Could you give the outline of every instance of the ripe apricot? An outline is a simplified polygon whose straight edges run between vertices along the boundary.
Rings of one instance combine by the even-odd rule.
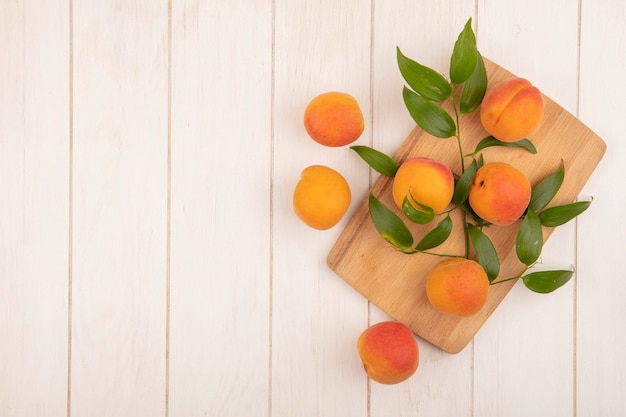
[[[351,191],[348,183],[340,173],[328,167],[320,165],[314,165],[306,168],[302,171],[300,179],[296,185],[293,196],[293,207],[296,214],[304,223],[313,228],[321,230],[329,229],[339,222],[348,209],[351,199]]]
[[[529,204],[531,193],[531,186],[525,174],[512,166],[502,162],[492,162],[486,164],[477,170],[473,182],[470,186],[468,200],[471,207],[478,216],[491,223],[503,226],[510,225],[520,218]]]
[[[311,100],[305,109],[304,114],[304,126],[309,136],[315,141],[325,146],[334,147],[340,147],[351,143],[358,139],[364,130],[364,119],[357,100],[349,94],[334,91],[324,93],[317,96]]]
[[[489,134],[504,142],[514,142],[525,138],[537,129],[541,120],[544,106],[541,92],[527,80],[523,78],[512,78],[500,82],[486,92],[480,108],[480,117],[482,125]]]
[[[427,297],[433,307],[442,312],[459,316],[469,316],[477,313],[485,305],[489,290],[489,282],[486,273],[480,264],[472,260],[461,258],[450,258],[442,261],[435,265],[427,277],[426,288]]]
[[[445,209],[451,201],[454,190],[454,180],[453,175],[449,167],[437,161],[428,158],[420,157],[416,157],[403,162],[398,169],[394,178],[392,192],[394,201],[399,208],[402,209],[402,204],[406,196],[415,206],[417,202],[432,208],[436,215]]]
[[[417,342],[411,330],[404,324],[393,321],[384,321],[371,326],[361,334],[357,342],[357,349],[366,372],[371,379],[382,384],[396,384],[404,381],[413,375],[418,368],[419,360],[419,351]]]

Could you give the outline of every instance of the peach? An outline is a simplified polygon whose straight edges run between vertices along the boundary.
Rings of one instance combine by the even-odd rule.
[[[503,226],[510,225],[520,218],[529,204],[531,193],[531,186],[525,174],[512,166],[502,162],[492,162],[486,164],[477,170],[473,181],[470,186],[468,200],[473,211],[481,218],[490,223]]]
[[[315,229],[322,230],[329,229],[338,223],[344,215],[349,207],[351,200],[351,191],[348,183],[340,173],[328,167],[320,165],[312,165],[302,171],[300,179],[295,187],[293,195],[293,208],[297,216],[307,225]]]
[[[413,375],[418,368],[419,360],[419,351],[417,342],[411,330],[404,324],[393,321],[384,321],[371,326],[360,335],[357,342],[357,349],[367,375],[374,381],[384,384],[396,384],[404,381]]]
[[[489,290],[489,280],[482,266],[475,261],[463,258],[450,258],[442,261],[435,265],[428,275],[426,283],[426,291],[428,300],[434,308],[442,312],[463,317],[473,315],[480,311],[486,302]]]
[[[402,204],[406,196],[414,203],[418,202],[431,208],[437,214],[444,210],[449,204],[452,198],[454,190],[454,177],[449,167],[437,161],[423,157],[417,157],[405,161],[401,164],[394,177],[392,193],[394,201],[399,208],[402,209]]]
[[[325,146],[334,147],[340,147],[351,143],[358,139],[364,130],[364,119],[358,103],[355,98],[348,94],[340,92],[328,92],[319,95],[312,99],[304,110],[304,126],[309,136],[315,141]]]
[[[512,78],[500,82],[486,92],[480,108],[480,117],[482,125],[489,134],[504,142],[514,142],[525,138],[536,130],[541,120],[544,106],[541,92],[527,80],[523,78]]]

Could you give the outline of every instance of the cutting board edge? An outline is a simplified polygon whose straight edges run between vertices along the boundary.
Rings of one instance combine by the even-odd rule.
[[[462,352],[473,339],[489,318],[495,311],[517,281],[513,281],[504,294],[495,304],[493,308],[480,320],[474,318],[475,330],[469,337],[455,338],[438,337],[423,331],[419,328],[409,326],[416,335],[430,344],[450,354],[456,354]],[[358,288],[358,283],[343,275],[341,265],[350,249],[344,250],[339,257],[335,256],[343,237],[344,242],[359,235],[358,228],[352,230],[348,240],[343,231],[326,258],[327,264],[331,270],[374,305],[393,319],[406,323],[404,318],[399,316],[389,309],[375,301],[375,298]],[[580,184],[580,189],[577,193],[576,199],[607,151],[607,143],[589,127],[549,97],[543,95],[555,105],[569,118],[576,120],[586,132],[579,135],[590,141],[583,146],[592,146],[595,150],[588,176]],[[404,159],[413,152],[413,146],[410,142],[411,138],[418,135],[421,129],[416,124],[394,154],[394,159]],[[363,206],[367,206],[367,196],[355,212],[355,216],[359,214],[362,216],[358,223],[362,225],[370,217],[363,213]],[[376,189],[380,189],[385,186],[379,182],[384,181],[382,174],[373,183],[367,194]],[[544,244],[549,238],[551,233],[544,237]],[[499,69],[509,72],[493,63]],[[462,324],[461,320],[458,325]]]

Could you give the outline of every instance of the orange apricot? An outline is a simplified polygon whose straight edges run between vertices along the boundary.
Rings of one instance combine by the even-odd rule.
[[[306,168],[302,171],[300,179],[296,185],[293,195],[293,207],[296,214],[304,223],[313,228],[321,230],[329,229],[338,223],[349,207],[351,199],[351,191],[348,183],[340,173],[328,167],[320,165],[314,165]]]
[[[334,147],[339,147],[352,143],[360,137],[364,130],[364,119],[358,103],[355,98],[348,94],[340,92],[327,92],[317,96],[310,101],[304,112],[304,126],[309,136],[315,141],[325,146]]]
[[[482,125],[489,134],[504,142],[514,142],[525,138],[535,131],[541,120],[544,106],[541,92],[527,80],[523,78],[511,78],[497,84],[486,92],[480,107],[480,117]]]
[[[368,327],[359,337],[357,343],[357,349],[367,375],[374,381],[384,384],[396,384],[404,381],[410,377],[416,372],[419,362],[419,351],[417,342],[411,330],[404,324],[393,321],[384,321]]]
[[[471,207],[478,216],[488,222],[503,226],[510,225],[520,218],[526,209],[529,203],[532,189],[529,181],[524,173],[510,165],[502,162],[492,162],[486,164],[477,170],[473,181],[470,186],[468,200]]]
[[[449,204],[452,198],[454,190],[454,177],[449,167],[437,161],[423,157],[416,157],[403,162],[398,169],[394,178],[392,192],[394,201],[400,210],[406,196],[413,204],[418,203],[428,206],[437,214],[444,210]]]
[[[486,302],[489,290],[489,281],[485,271],[480,264],[472,260],[461,258],[450,258],[442,261],[435,265],[429,273],[426,283],[426,292],[428,300],[435,309],[445,313],[464,317],[475,314],[482,309]]]

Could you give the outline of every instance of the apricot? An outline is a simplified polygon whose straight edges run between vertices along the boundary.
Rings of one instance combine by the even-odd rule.
[[[327,92],[317,96],[311,100],[305,109],[304,114],[304,126],[309,136],[315,141],[325,146],[334,147],[340,147],[351,143],[360,137],[364,130],[364,119],[358,103],[355,98],[348,94],[340,92]]]
[[[512,166],[502,162],[492,162],[486,164],[477,170],[473,181],[470,186],[468,200],[471,207],[479,217],[490,223],[503,226],[510,225],[520,218],[529,204],[531,193],[531,186],[525,174]]]
[[[523,78],[512,78],[500,82],[486,92],[480,107],[480,119],[485,130],[491,135],[504,142],[514,142],[525,138],[535,131],[541,120],[544,106],[541,92],[527,80]]]
[[[434,308],[442,312],[463,317],[473,315],[480,311],[485,304],[489,293],[489,280],[482,266],[473,260],[462,258],[450,258],[442,261],[435,265],[429,273],[426,283],[426,291],[428,300]]]
[[[351,191],[348,183],[340,173],[328,167],[320,165],[312,165],[302,171],[300,179],[296,185],[293,196],[293,207],[296,214],[304,223],[315,229],[324,230],[329,229],[338,223],[346,212],[350,204],[351,198]]]
[[[415,203],[418,202],[431,208],[437,214],[444,210],[449,204],[452,198],[454,190],[454,177],[449,167],[437,161],[423,157],[416,157],[403,162],[398,169],[394,178],[392,192],[395,204],[401,209],[405,197],[408,197],[411,202],[418,207]]]
[[[370,379],[383,384],[396,384],[404,381],[410,377],[416,372],[419,362],[419,351],[417,342],[411,330],[404,324],[393,321],[384,321],[368,327],[359,337],[357,343],[357,349],[366,372]]]

